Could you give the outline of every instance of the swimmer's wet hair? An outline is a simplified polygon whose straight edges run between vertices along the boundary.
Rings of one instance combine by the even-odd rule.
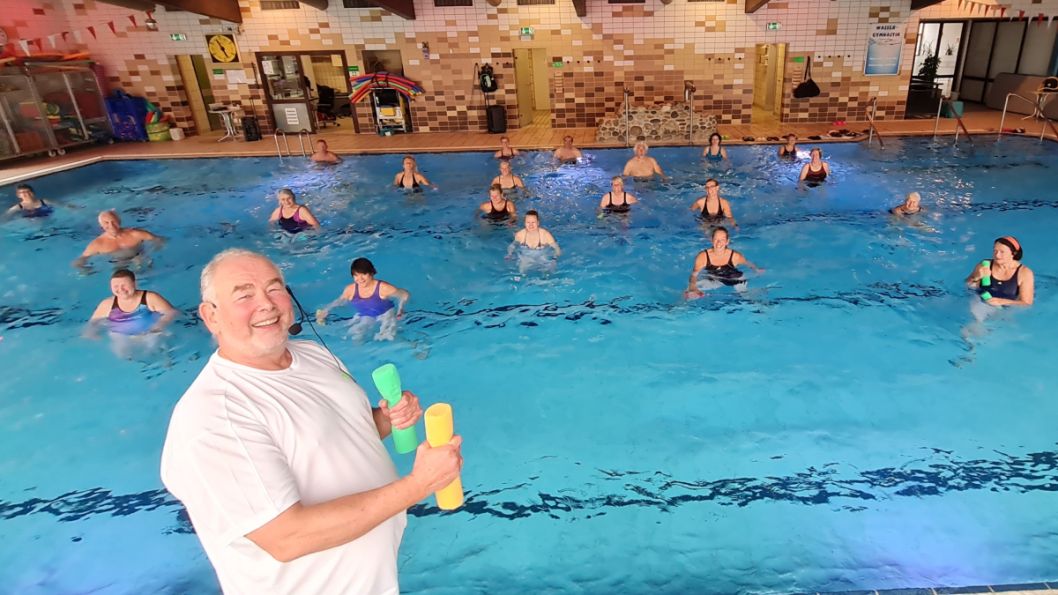
[[[823,154],[823,150],[819,147],[814,147],[810,150],[810,154],[818,151],[819,153],[820,158],[822,158]]]
[[[708,140],[709,140],[710,145],[714,137],[718,138],[721,142],[722,144],[723,139],[722,135],[721,135],[717,132],[715,132],[710,135]]]
[[[116,210],[112,209],[108,209],[101,212],[97,215],[97,219],[101,218],[105,215],[109,215],[115,218],[120,225],[121,219]]]
[[[402,164],[404,160],[406,160],[410,159],[414,162],[416,162],[416,158],[413,155],[409,154],[405,154],[402,158]]]
[[[718,232],[722,232],[730,238],[730,234],[727,228],[723,226],[716,226],[712,231],[711,236],[715,237],[715,236]]]
[[[358,274],[365,274],[376,275],[377,271],[372,262],[368,259],[360,256],[351,263],[350,271],[351,275]]]
[[[18,184],[15,189],[17,194],[18,191],[27,190],[31,192],[34,192],[33,188],[30,185],[26,184]]]
[[[540,217],[538,211],[534,210],[529,210],[525,213],[524,217],[534,216],[535,217],[539,220]]]
[[[642,141],[638,141],[634,146],[634,148],[637,148],[641,146],[648,151],[649,147],[646,142]]]
[[[719,184],[719,183],[717,179],[713,178],[710,178],[705,181],[705,186],[708,187],[709,182],[713,182],[718,188]]]
[[[905,201],[913,198],[917,200],[921,201],[921,196],[919,192],[915,191],[909,193],[908,194],[905,199]]]
[[[611,178],[611,182],[614,182],[619,180],[623,182],[623,177],[620,175],[616,175]]]
[[[277,192],[277,196],[282,195],[287,195],[296,200],[296,196],[294,192],[289,188],[282,188]]]
[[[493,191],[498,191],[501,195],[505,195],[502,186],[499,184],[492,184],[489,188],[490,193]]]
[[[134,284],[136,280],[135,274],[129,269],[122,268],[115,270],[112,274],[111,279],[124,278],[130,279]]]
[[[215,302],[216,296],[213,286],[215,273],[218,266],[224,261],[230,258],[237,257],[252,257],[261,259],[272,265],[276,270],[279,276],[281,282],[285,283],[282,272],[272,261],[262,254],[241,248],[229,248],[215,255],[203,269],[200,276],[200,291],[203,302]]]

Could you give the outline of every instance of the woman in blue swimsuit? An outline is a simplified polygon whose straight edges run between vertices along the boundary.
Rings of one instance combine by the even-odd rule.
[[[982,262],[976,266],[966,280],[969,287],[980,294],[983,302],[993,307],[1008,306],[1031,306],[1034,302],[1034,272],[1021,263],[1023,251],[1019,241],[1012,236],[1005,236],[994,240],[992,260]]]
[[[53,207],[41,199],[36,198],[35,194],[31,186],[25,184],[21,184],[16,187],[16,196],[19,202],[7,210],[7,215],[20,216],[24,218],[34,218],[45,217],[49,215],[53,212]]]
[[[156,292],[138,289],[134,273],[127,269],[118,269],[112,274],[110,285],[113,296],[101,301],[91,316],[86,334],[89,338],[95,337],[97,329],[106,329],[110,335],[115,353],[120,357],[129,359],[139,351],[153,351],[155,346],[151,340],[146,343],[134,341],[135,337],[157,336],[179,313],[168,301]]]
[[[721,146],[722,141],[722,137],[719,133],[713,132],[709,138],[709,145],[703,151],[703,156],[710,161],[719,162],[728,159],[727,149]]]
[[[335,301],[316,312],[316,319],[319,324],[324,324],[331,308],[348,303],[356,313],[350,325],[350,333],[358,341],[376,321],[380,324],[380,330],[375,336],[375,340],[394,340],[396,331],[396,321],[403,317],[405,306],[410,297],[410,292],[374,278],[377,272],[371,261],[366,258],[357,258],[352,263],[350,269],[354,282],[346,286],[342,293]],[[392,300],[397,302],[396,308]]]

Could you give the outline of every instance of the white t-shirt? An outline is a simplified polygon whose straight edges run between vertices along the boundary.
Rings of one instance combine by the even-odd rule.
[[[184,504],[226,595],[250,595],[298,593],[325,594],[398,594],[397,552],[406,522],[405,512],[391,518],[354,541],[283,564],[245,537],[299,501],[307,506],[384,486],[398,479],[396,470],[379,438],[366,394],[338,365],[328,352],[313,342],[301,341],[288,344],[293,359],[287,370],[262,371],[228,361],[215,353],[175,407],[162,453],[161,478],[168,490]]]

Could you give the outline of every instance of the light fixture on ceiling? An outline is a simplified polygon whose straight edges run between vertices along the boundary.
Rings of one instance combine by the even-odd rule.
[[[157,21],[153,17],[153,11],[146,11],[147,17],[145,22],[145,26],[147,30],[152,31],[158,31],[158,25]]]

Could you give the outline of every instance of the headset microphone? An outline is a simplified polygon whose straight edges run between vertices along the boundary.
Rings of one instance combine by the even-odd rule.
[[[289,285],[285,285],[286,290],[291,297],[299,312],[299,320],[291,325],[288,330],[289,334],[294,335],[300,334],[303,328],[302,323],[306,320],[307,316],[306,312],[294,294]]]

